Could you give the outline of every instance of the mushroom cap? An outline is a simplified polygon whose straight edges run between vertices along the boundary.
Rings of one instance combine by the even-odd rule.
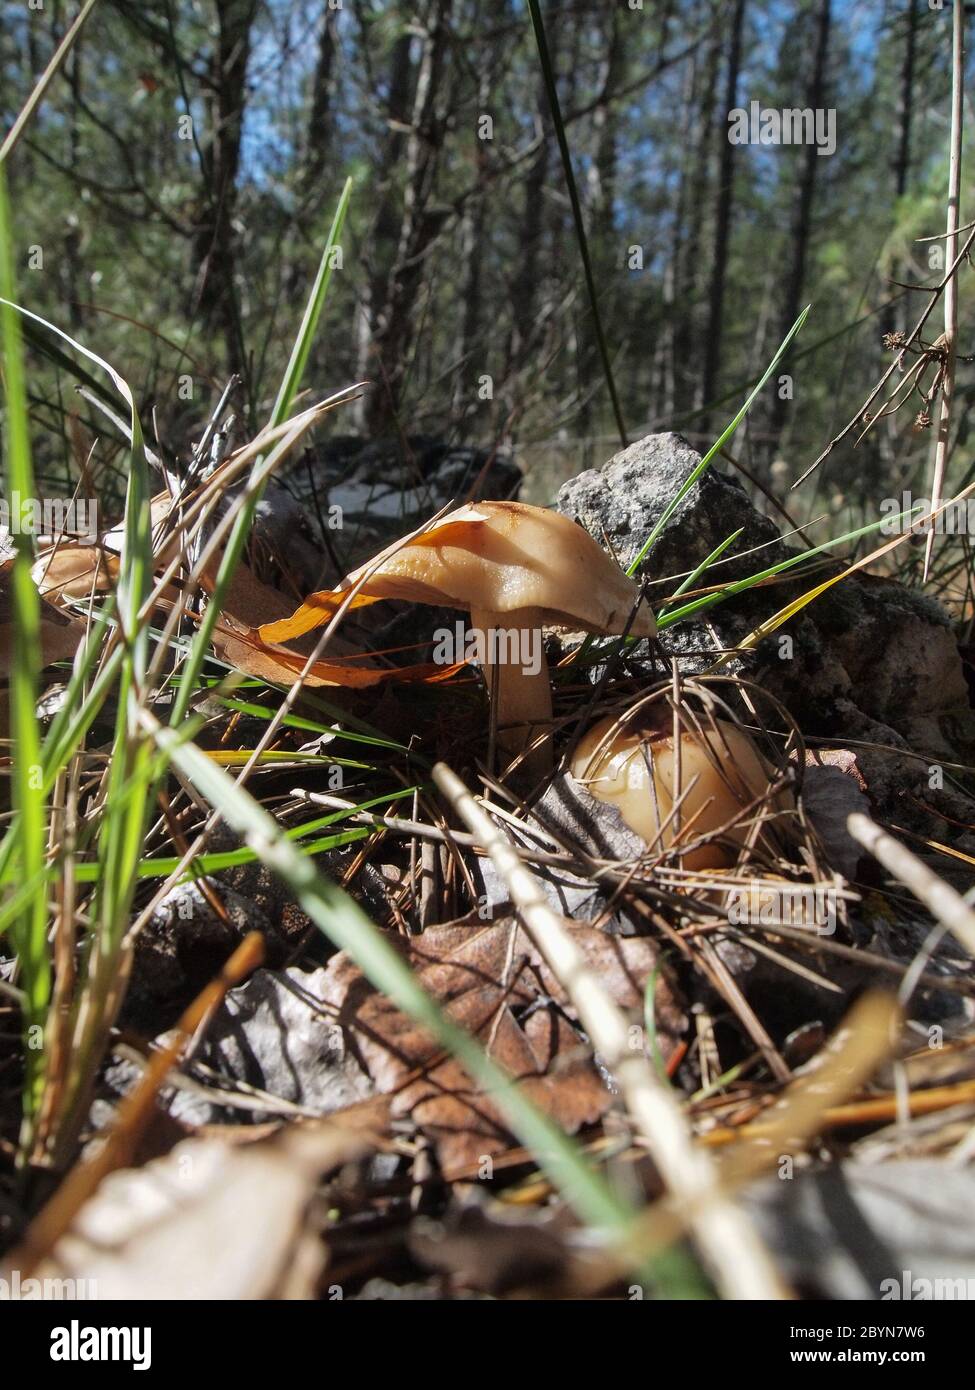
[[[616,806],[624,821],[649,844],[657,842],[668,850],[674,841],[673,823],[668,823],[675,797],[675,766],[672,731],[626,727],[610,716],[596,723],[581,737],[570,766],[571,772],[598,799]],[[728,720],[718,719],[698,731],[686,727],[681,734],[681,822],[688,826],[687,842],[714,831],[733,820],[748,803],[768,791],[773,774],[749,735]],[[742,823],[725,832],[725,844],[715,840],[686,853],[681,860],[685,868],[693,870],[727,866],[735,862],[736,851],[747,839],[749,827]],[[776,798],[776,809],[785,810],[793,804],[790,795],[781,791]],[[640,746],[645,741],[649,753],[646,758]]]
[[[536,610],[532,622],[608,635],[621,633],[639,598],[639,588],[584,529],[560,513],[522,503],[496,501],[464,505],[404,543],[400,541],[348,575],[336,590],[311,595],[291,619],[263,627],[260,634],[265,641],[287,641],[328,618],[347,595],[349,589],[362,581],[351,607],[389,599],[514,615],[525,609]],[[642,603],[628,632],[636,638],[652,637],[657,629],[649,607]]]

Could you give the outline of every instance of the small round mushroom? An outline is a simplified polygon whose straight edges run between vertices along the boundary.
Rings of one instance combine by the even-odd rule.
[[[470,504],[453,511],[429,529],[393,546],[348,575],[336,590],[310,596],[292,618],[260,628],[263,641],[287,641],[328,619],[354,585],[360,584],[352,607],[389,598],[469,610],[489,692],[494,691],[500,745],[512,754],[526,749],[552,718],[551,690],[543,645],[543,626],[603,635],[621,635],[633,613],[629,633],[636,638],[650,638],[657,632],[653,616],[635,584],[583,528],[559,513],[521,503],[496,501]],[[530,759],[531,771],[543,771],[551,761],[551,743]]]
[[[627,825],[656,850],[670,849],[679,831],[672,814],[675,797],[674,738],[668,710],[666,727],[651,714],[635,728],[611,716],[596,723],[580,740],[569,769],[595,798],[616,806]],[[681,736],[679,821],[686,843],[725,827],[747,805],[770,790],[770,770],[751,738],[729,720],[702,721],[701,733],[686,727]],[[734,825],[720,837],[681,856],[683,867],[693,870],[727,867],[735,862],[738,848],[746,841],[749,825]],[[792,804],[788,794],[779,793],[775,804],[779,810]]]

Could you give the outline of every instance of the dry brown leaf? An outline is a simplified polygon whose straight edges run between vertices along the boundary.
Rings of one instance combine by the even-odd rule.
[[[294,686],[307,660],[297,652],[271,647],[258,636],[259,626],[286,618],[292,611],[292,601],[257,578],[245,563],[239,564],[229,585],[223,611],[212,640],[217,655],[235,669],[275,685]],[[120,561],[111,549],[100,546],[63,542],[40,554],[33,570],[35,581],[50,604],[85,598],[111,590],[117,581]],[[399,668],[370,666],[339,636],[330,643],[330,656],[354,660],[318,660],[303,683],[309,687],[370,688],[388,681],[438,682],[448,678],[461,667],[426,663]],[[44,630],[46,662],[72,655],[85,628],[80,622],[71,629],[72,636]],[[153,499],[154,530],[165,520],[165,496]],[[212,594],[219,556],[205,570],[202,588]],[[172,542],[156,558],[156,571],[168,564],[174,551]],[[162,598],[162,607],[177,602],[178,591],[169,585]]]
[[[292,601],[256,577],[246,564],[240,562],[228,587],[222,614],[213,636],[214,649],[222,660],[248,675],[279,685],[292,686],[303,669],[307,658],[297,652],[269,645],[258,635],[262,626],[286,619],[292,610]],[[453,674],[460,666],[446,667],[429,663],[397,668],[384,668],[366,664],[350,645],[338,636],[330,639],[327,659],[317,661],[303,682],[308,687],[370,688],[388,681],[440,681]],[[210,593],[216,576],[217,561],[204,574],[204,586]],[[354,660],[334,660],[348,656]]]
[[[446,563],[441,564],[440,585],[417,577],[415,570],[426,566],[430,550],[455,546],[473,550],[484,519],[474,505],[460,509],[466,515],[458,521],[455,512],[431,528],[421,528],[405,539],[397,541],[347,575],[338,589],[313,593],[285,620],[263,625],[260,631],[261,640],[272,642],[289,641],[329,621],[341,605],[347,601],[349,612],[390,598],[443,606],[452,582],[457,582]],[[423,565],[417,566],[417,556],[423,552]],[[358,585],[358,591],[349,599],[349,590]],[[468,605],[458,600],[461,607]]]
[[[307,661],[306,657],[286,649],[263,643],[253,629],[240,627],[233,617],[225,613],[216,626],[213,641],[214,647],[221,659],[244,673],[278,685],[294,686]],[[302,684],[309,687],[370,688],[392,681],[436,683],[447,679],[460,669],[459,665],[443,666],[432,662],[402,667],[379,668],[360,661],[338,659],[334,661],[320,660],[314,663]]]
[[[119,561],[117,556],[95,545],[61,543],[40,553],[32,572],[41,594],[53,602],[63,598],[84,599],[91,595],[108,592],[116,585],[119,569]]]
[[[576,1028],[568,997],[523,929],[511,919],[492,925],[432,927],[403,946],[420,983],[465,1030],[477,1037],[493,1058],[519,1081],[531,1099],[567,1133],[598,1121],[612,1103],[583,1034]],[[372,987],[349,957],[342,953],[332,959],[326,975],[325,1001],[334,1007],[350,1053],[356,1056],[381,1093],[393,1093],[392,1116],[408,1116],[435,1142],[443,1170],[459,1169],[506,1149],[511,1143],[496,1106],[476,1091],[463,1068],[423,1028]],[[572,922],[567,928],[617,1004],[642,1019],[643,987],[658,962],[654,945],[646,938],[623,938]],[[673,1050],[685,1021],[670,987],[661,977],[656,990],[657,1039],[665,1058]]]

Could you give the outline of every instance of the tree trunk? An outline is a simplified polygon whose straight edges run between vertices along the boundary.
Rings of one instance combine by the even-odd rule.
[[[441,88],[452,0],[431,0],[427,12],[406,152],[407,175],[396,260],[386,284],[383,307],[374,322],[372,354],[380,365],[380,381],[367,402],[367,423],[374,434],[386,433],[397,414],[415,332],[414,311],[424,272],[426,256],[447,213],[429,207],[438,171],[443,135],[443,121],[438,111],[448,106]]]
[[[383,389],[383,382],[374,380],[378,374],[373,348],[391,266],[395,259],[400,222],[397,212],[394,182],[405,139],[402,127],[406,126],[413,80],[411,53],[412,36],[405,26],[393,43],[389,61],[388,95],[383,114],[385,133],[381,141],[375,183],[378,205],[364,248],[367,288],[357,316],[357,379],[374,381],[374,391],[366,394],[355,403],[354,418],[357,428],[363,432],[368,426],[370,396]]]
[[[518,262],[512,285],[511,302],[512,314],[507,353],[506,377],[522,368],[535,335],[541,260],[545,228],[545,190],[549,179],[552,145],[548,100],[544,82],[539,76],[534,92],[534,121],[541,141],[529,165],[524,181],[524,202],[518,246]],[[546,27],[552,65],[557,67],[558,27]]]
[[[703,295],[699,291],[703,213],[708,193],[710,142],[715,107],[720,51],[720,45],[716,39],[708,42],[700,65],[694,59],[696,115],[687,144],[691,174],[681,191],[685,198],[675,233],[680,245],[675,282],[679,317],[675,328],[676,398],[678,411],[701,404],[701,376],[695,365],[703,358],[703,332],[700,315],[695,308]]]
[[[217,0],[218,36],[211,64],[211,90],[209,102],[209,142],[204,144],[206,191],[210,203],[194,239],[195,260],[198,268],[196,300],[207,324],[218,324],[224,333],[229,371],[246,375],[246,352],[241,329],[235,281],[236,251],[234,216],[246,91],[246,74],[250,52],[252,27],[258,10],[257,0]]]
[[[795,198],[790,240],[792,259],[787,277],[781,322],[781,337],[785,336],[798,316],[804,284],[808,255],[812,210],[819,157],[817,145],[812,141],[805,146],[803,165]],[[831,0],[819,0],[814,57],[804,106],[816,111],[823,108],[831,17]],[[774,399],[771,425],[772,447],[776,447],[784,426],[790,402],[777,394]]]
[[[311,88],[311,103],[307,127],[305,155],[301,178],[303,194],[313,200],[320,196],[320,188],[329,157],[333,87],[333,73],[338,43],[337,29],[340,11],[327,8],[320,35],[317,60]]]
[[[900,199],[906,192],[910,167],[912,125],[918,20],[920,0],[907,0],[907,27],[898,104],[898,116],[899,124],[897,150],[893,168],[896,197]],[[906,330],[909,300],[903,295],[899,303],[886,311],[883,323],[884,332],[890,332],[896,329]]]
[[[614,96],[624,77],[626,64],[619,10],[614,8],[609,18],[609,31],[605,38],[606,52],[600,75],[600,100],[593,113],[594,149],[589,168],[590,222],[589,237],[596,289],[602,303],[604,320],[612,317],[612,305],[607,301],[606,291],[618,278],[621,249],[616,243],[614,208],[617,164],[617,113],[613,103]],[[580,432],[587,437],[594,428],[593,416],[598,407],[593,403],[602,398],[601,385],[604,376],[594,320],[588,314],[584,322],[581,371],[582,395],[580,414]]]
[[[723,313],[733,197],[734,172],[736,147],[728,137],[728,127],[722,119],[718,124],[718,137],[720,142],[719,181],[712,266],[709,290],[709,316],[705,350],[702,392],[704,404],[710,403],[715,397],[722,357]],[[731,22],[727,76],[723,117],[737,107],[737,94],[741,54],[741,46],[746,0],[736,0]]]

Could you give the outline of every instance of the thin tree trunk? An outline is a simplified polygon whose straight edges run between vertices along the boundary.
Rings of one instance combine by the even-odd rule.
[[[781,337],[785,336],[798,315],[804,285],[809,246],[811,219],[819,156],[817,145],[812,140],[804,148],[804,160],[796,195],[792,220],[790,242],[793,254],[786,282],[781,323]],[[831,0],[819,0],[814,57],[804,106],[816,111],[823,108],[831,21]],[[777,394],[773,405],[771,431],[773,448],[777,445],[785,423],[790,402]]]
[[[617,125],[613,99],[625,73],[625,57],[619,10],[615,8],[610,15],[605,58],[600,76],[600,100],[593,113],[594,150],[589,169],[589,183],[591,211],[589,236],[597,291],[601,297],[613,282],[619,250],[615,243],[614,201],[617,165]],[[580,414],[580,428],[586,436],[591,432],[596,382],[602,380],[603,372],[594,323],[590,317],[585,324],[582,370],[583,397]],[[603,310],[608,317],[612,312],[612,305]]]
[[[405,141],[403,130],[407,122],[413,79],[411,54],[412,36],[405,26],[393,44],[389,62],[388,96],[384,111],[385,135],[382,141],[375,183],[378,205],[369,235],[365,238],[364,259],[366,267],[367,290],[357,316],[357,378],[374,381],[375,391],[362,396],[355,406],[354,417],[357,427],[363,431],[368,428],[371,395],[383,390],[382,380],[375,381],[378,371],[373,349],[391,267],[395,260],[400,224],[394,193],[395,175]]]
[[[910,168],[916,48],[920,0],[907,0],[907,27],[898,104],[898,141],[893,173],[896,195],[899,200],[906,193]],[[884,331],[889,332],[897,328],[905,330],[907,325],[908,299],[903,295],[898,305],[887,312],[884,317]]]
[[[338,24],[340,11],[327,8],[319,39],[318,53],[311,91],[311,103],[306,135],[304,164],[301,177],[303,192],[308,196],[314,197],[321,184],[330,154],[331,120],[333,93],[333,75],[338,44]]]
[[[914,98],[913,89],[916,55],[916,46],[918,22],[918,0],[907,0],[907,30],[899,99],[899,126],[898,149],[895,164],[895,187],[898,198],[906,192],[909,168]]]
[[[703,215],[708,187],[710,140],[715,105],[720,46],[715,39],[707,45],[702,67],[695,64],[695,81],[701,79],[694,95],[699,104],[688,144],[692,172],[686,186],[686,198],[676,232],[682,244],[675,285],[679,310],[675,333],[675,356],[677,367],[677,409],[681,410],[692,404],[696,407],[701,405],[701,377],[696,365],[702,358],[701,321],[694,308],[699,299],[699,287]]]
[[[415,331],[414,310],[422,281],[426,256],[447,212],[433,212],[429,206],[437,175],[443,135],[443,122],[437,111],[449,105],[441,91],[451,0],[431,0],[427,14],[406,153],[407,175],[397,256],[387,284],[384,306],[376,324],[372,348],[381,365],[382,388],[371,393],[366,412],[373,433],[384,433],[397,413]]]
[[[545,191],[549,176],[552,145],[548,102],[544,81],[539,76],[534,95],[536,129],[540,135],[540,144],[528,167],[524,182],[524,203],[518,247],[519,255],[511,293],[512,319],[507,352],[507,376],[522,367],[536,328],[541,255],[543,249],[545,226]],[[558,28],[554,25],[547,33],[552,64],[557,65]]]
[[[242,336],[235,281],[236,263],[236,236],[233,227],[246,91],[246,74],[250,53],[252,29],[257,11],[257,0],[217,0],[218,35],[211,66],[210,139],[206,146],[205,173],[209,203],[206,217],[195,235],[195,257],[198,268],[196,299],[207,322],[221,326],[225,339],[229,371],[246,375],[246,353]]]
[[[724,120],[718,120],[718,130],[720,143],[719,182],[712,267],[709,291],[709,318],[705,349],[702,393],[704,404],[710,403],[715,397],[722,356],[724,297],[730,235],[736,147],[728,137],[728,131]],[[731,23],[727,76],[723,116],[737,107],[737,94],[741,55],[741,46],[746,0],[736,0]]]
[[[665,343],[665,352],[662,360],[661,401],[650,390],[648,415],[652,420],[671,419],[677,410],[679,358],[683,328],[683,314],[678,311],[683,272],[682,231],[684,227],[689,179],[687,157],[679,160],[679,176],[673,210],[673,228],[667,240],[670,250],[664,274],[662,289],[664,316],[663,332],[658,340]],[[695,101],[697,63],[696,55],[688,64],[682,85],[679,124],[681,130],[690,128]]]

